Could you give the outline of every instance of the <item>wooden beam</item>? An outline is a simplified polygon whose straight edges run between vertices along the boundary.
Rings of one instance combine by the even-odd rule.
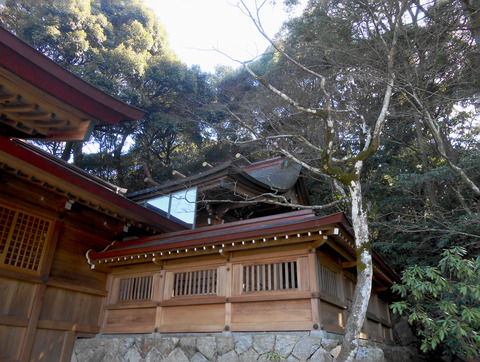
[[[40,314],[42,309],[47,286],[43,284],[37,284],[35,294],[33,307],[31,312],[27,329],[23,343],[22,347],[22,351],[20,357],[20,362],[26,362],[30,360],[30,354],[32,350]]]
[[[348,262],[342,262],[342,268],[345,269],[351,268],[356,266],[356,261],[350,261]]]
[[[20,113],[16,115],[16,118],[26,121],[33,121],[33,123],[40,125],[54,125],[62,123],[66,121],[55,118],[55,114],[50,112],[51,113]]]
[[[342,256],[349,261],[353,261],[354,259],[354,257],[348,253],[342,248],[334,243],[333,241],[327,240],[327,245],[329,246]]]
[[[35,110],[36,106],[35,104],[28,104],[12,105],[8,105],[0,104],[0,110],[2,110],[7,113],[18,112],[30,112],[33,110]]]
[[[328,239],[328,236],[324,235],[323,236],[323,237],[311,243],[311,248],[315,250],[322,246]]]
[[[239,296],[232,296],[229,301],[232,303],[241,303],[258,302],[279,301],[284,300],[288,300],[311,299],[311,291],[283,291],[279,290],[278,293],[272,291],[267,293],[260,292],[256,294],[251,293],[250,295],[247,294]]]
[[[12,326],[17,327],[27,327],[29,322],[28,318],[12,316],[4,315],[5,316],[0,316],[0,325]]]

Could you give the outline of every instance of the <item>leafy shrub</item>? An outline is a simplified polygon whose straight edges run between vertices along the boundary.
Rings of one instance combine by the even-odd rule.
[[[450,354],[468,358],[480,356],[480,256],[475,259],[465,259],[466,251],[463,247],[456,247],[444,251],[438,266],[414,266],[405,270],[402,275],[402,284],[393,285],[393,291],[399,294],[404,300],[392,303],[391,307],[394,313],[399,314],[407,313],[409,324],[414,324],[417,328],[417,332],[421,340],[421,350],[425,352],[439,348],[446,354]]]

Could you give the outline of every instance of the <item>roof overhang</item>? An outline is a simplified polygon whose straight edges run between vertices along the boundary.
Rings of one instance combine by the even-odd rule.
[[[0,26],[0,132],[11,137],[50,140],[85,140],[93,128],[98,125],[114,125],[122,121],[138,120],[144,115],[144,111],[126,104],[91,85],[54,62]]]
[[[215,167],[194,175],[143,190],[127,195],[127,197],[137,202],[168,194],[189,188],[198,187],[200,191],[218,188],[233,191],[242,200],[250,200],[255,203],[261,201],[257,196],[264,194],[271,198],[276,194],[280,195],[291,189],[299,179],[301,166],[295,167],[289,166],[284,168],[280,166],[286,160],[279,157],[246,166],[239,166],[230,161],[225,162]],[[267,180],[274,178],[278,180],[273,184]],[[279,179],[288,179],[288,181],[280,182]],[[215,200],[207,200],[211,203]]]
[[[217,254],[226,255],[230,252],[274,247],[301,243],[305,243],[313,248],[327,245],[341,255],[347,261],[346,266],[350,268],[355,266],[356,255],[354,241],[351,226],[343,213],[339,213],[318,218],[310,209],[300,211],[206,227],[193,230],[188,230],[132,240],[113,243],[102,252],[89,251],[87,258],[92,267],[112,267],[154,262],[158,264],[166,260]],[[384,283],[389,284],[399,279],[395,273],[374,253],[374,269],[377,277],[383,279]]]
[[[152,233],[168,232],[182,230],[186,228],[127,199],[121,194],[119,188],[104,181],[25,142],[19,141],[13,141],[0,135],[0,167],[3,172],[9,172],[58,194],[68,196],[69,200],[80,203],[97,211],[124,221],[128,225],[132,225],[146,230]]]

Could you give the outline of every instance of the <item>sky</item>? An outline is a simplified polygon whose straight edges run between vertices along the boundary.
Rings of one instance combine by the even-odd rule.
[[[268,46],[268,42],[259,34],[251,20],[236,6],[238,0],[145,0],[146,5],[153,10],[168,33],[170,46],[181,60],[188,65],[198,64],[204,72],[214,72],[215,66],[219,64],[237,67],[239,64],[231,60],[226,56],[212,50],[217,49],[233,58],[243,61],[249,60],[263,53]],[[288,16],[280,0],[276,6],[271,6],[268,0],[261,12],[262,23],[268,35],[272,38],[277,32]],[[254,0],[248,2],[253,6]]]

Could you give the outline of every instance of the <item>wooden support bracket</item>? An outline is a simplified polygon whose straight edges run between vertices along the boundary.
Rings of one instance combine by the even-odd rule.
[[[311,248],[313,249],[317,249],[323,245],[324,244],[325,244],[328,239],[328,236],[324,235],[323,236],[322,238],[317,240],[313,242],[312,241]]]
[[[356,266],[356,261],[351,261],[347,262],[343,262],[342,264],[342,268],[345,269],[351,268]]]

